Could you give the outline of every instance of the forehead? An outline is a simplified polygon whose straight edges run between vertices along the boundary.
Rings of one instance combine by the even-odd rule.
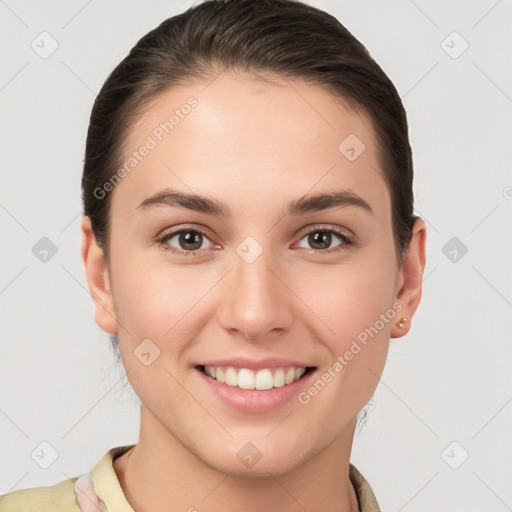
[[[112,208],[121,207],[133,210],[145,198],[166,187],[217,197],[229,203],[243,197],[244,202],[265,198],[268,206],[274,201],[289,200],[320,189],[341,188],[356,190],[370,201],[387,199],[386,186],[379,163],[376,141],[371,121],[364,113],[354,110],[340,98],[319,87],[294,80],[269,81],[247,75],[222,73],[205,81],[197,81],[173,87],[146,104],[130,131],[126,141],[122,165],[125,169],[124,176],[113,191]]]

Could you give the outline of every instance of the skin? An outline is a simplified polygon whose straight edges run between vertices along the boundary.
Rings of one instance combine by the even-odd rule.
[[[384,367],[390,339],[406,335],[420,301],[425,260],[426,226],[418,218],[402,267],[397,264],[392,232],[390,195],[380,169],[376,143],[370,120],[321,88],[296,81],[269,82],[260,77],[223,73],[208,84],[200,81],[170,89],[147,106],[128,135],[127,154],[141,146],[154,128],[193,95],[199,103],[113,190],[111,212],[110,264],[95,241],[88,216],[82,219],[82,251],[89,288],[96,305],[95,321],[104,332],[119,335],[121,353],[128,377],[141,402],[140,438],[134,450],[114,460],[114,470],[134,511],[150,510],[257,511],[274,508],[277,502],[281,511],[357,511],[357,500],[349,479],[349,462],[357,414],[371,398]],[[207,390],[193,366],[202,361],[238,355],[256,359],[272,356],[310,362],[321,376],[365,328],[371,326],[398,301],[403,308],[306,406],[293,399],[270,413],[247,413],[232,409]],[[163,206],[145,212],[137,208],[141,201],[166,187],[213,197],[229,206],[233,217],[225,219],[175,207]],[[303,195],[348,188],[371,204],[373,215],[356,206],[307,213],[301,217],[283,216],[286,203]],[[187,224],[206,233],[196,257],[167,252],[154,240]],[[357,243],[341,251],[326,253],[344,244],[334,233],[330,244],[316,245],[308,236],[318,224],[325,229],[334,224],[354,235]],[[337,149],[341,141],[353,132],[367,147],[356,160],[351,162]],[[246,236],[253,236],[264,250],[250,265],[235,250]],[[146,367],[132,352],[147,337],[160,349],[160,356]],[[240,462],[236,453],[249,441],[263,454],[250,469]],[[166,244],[184,251],[191,250],[176,236]],[[395,325],[402,316],[409,320],[402,329]]]

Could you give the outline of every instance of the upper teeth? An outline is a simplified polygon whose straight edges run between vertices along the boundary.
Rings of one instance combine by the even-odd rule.
[[[204,370],[206,374],[220,382],[232,386],[237,386],[242,389],[247,389],[266,390],[290,384],[301,377],[307,370],[303,367],[295,367],[271,369],[261,369],[256,372],[255,371],[245,368],[204,366]]]

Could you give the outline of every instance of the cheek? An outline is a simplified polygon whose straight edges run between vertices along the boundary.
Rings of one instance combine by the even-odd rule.
[[[149,338],[153,337],[158,338],[169,329],[176,321],[175,317],[179,314],[180,306],[186,299],[183,292],[187,290],[184,273],[173,271],[162,263],[153,263],[148,257],[148,251],[123,246],[121,241],[112,252],[113,288],[116,301],[116,312],[121,324],[120,329],[128,332],[136,343],[135,337]]]
[[[339,411],[348,417],[354,417],[368,401],[375,390],[385,365],[389,346],[390,330],[396,313],[392,306],[393,302],[391,281],[381,276],[377,269],[374,274],[369,271],[360,273],[354,268],[330,276],[328,282],[331,290],[329,294],[321,294],[318,288],[312,288],[308,296],[310,303],[318,314],[321,322],[315,321],[322,344],[327,348],[329,355],[319,373],[318,378],[306,392],[301,403],[311,404],[318,412],[318,417],[322,417],[321,412],[326,407]]]
[[[327,265],[310,273],[296,283],[301,285],[298,295],[306,298],[305,302],[315,317],[324,325],[325,339],[331,339],[333,347],[343,349],[349,341],[372,326],[380,319],[380,315],[388,312],[388,318],[394,313],[392,306],[394,298],[394,286],[396,279],[395,273],[390,269],[385,260],[377,258],[367,258],[363,255],[357,260],[348,260],[338,265]],[[379,331],[388,334],[391,325],[389,321],[384,326],[378,323]]]
[[[216,312],[207,291],[214,288],[220,277],[207,267],[194,269],[190,266],[177,266],[161,260],[153,262],[141,252],[128,251],[112,255],[115,282],[114,291],[117,315],[120,324],[118,337],[122,340],[121,349],[125,356],[125,366],[131,366],[138,372],[140,362],[134,359],[133,354],[143,350],[138,346],[145,340],[149,340],[156,345],[160,353],[155,366],[163,364],[167,367],[176,367],[177,363],[186,347],[197,338],[207,319]],[[145,342],[151,349],[151,343]]]
[[[398,314],[393,307],[395,275],[392,264],[386,259],[365,255],[336,266],[331,266],[303,281],[303,288],[299,295],[306,297],[308,305],[314,314],[319,336],[329,352],[332,364],[340,363],[330,371],[338,377],[334,379],[337,383],[331,388],[340,391],[332,400],[356,400],[355,409],[369,399],[375,388],[384,367],[389,346],[390,330]]]

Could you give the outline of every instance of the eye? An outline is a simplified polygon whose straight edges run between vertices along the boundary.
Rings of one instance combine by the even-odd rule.
[[[301,237],[301,241],[307,238],[306,242],[313,247],[311,250],[316,253],[329,254],[347,250],[350,246],[355,245],[355,239],[350,233],[337,226],[323,226],[319,225],[312,228]],[[193,227],[183,227],[178,230],[172,231],[155,240],[164,251],[168,251],[186,256],[193,256],[198,254],[198,251],[210,248],[215,244],[209,247],[204,247],[203,243],[209,239],[208,235],[200,229]],[[330,250],[329,246],[337,239],[342,242]],[[169,243],[176,237],[175,243],[180,247],[173,246]]]
[[[351,246],[355,244],[355,238],[348,232],[343,230],[337,226],[314,226],[314,229],[306,233],[301,239],[302,240],[306,238],[306,242],[312,246],[312,250],[317,253],[329,254],[346,250]],[[326,250],[336,238],[342,242],[333,249]]]
[[[203,249],[208,249],[202,246],[205,240],[209,240],[208,236],[202,231],[196,228],[188,228],[186,227],[166,234],[156,240],[161,248],[166,251],[170,251],[172,253],[176,253],[187,256],[191,256],[196,255],[198,250]],[[178,248],[169,244],[169,243],[173,238],[177,238],[176,242],[179,246]]]

